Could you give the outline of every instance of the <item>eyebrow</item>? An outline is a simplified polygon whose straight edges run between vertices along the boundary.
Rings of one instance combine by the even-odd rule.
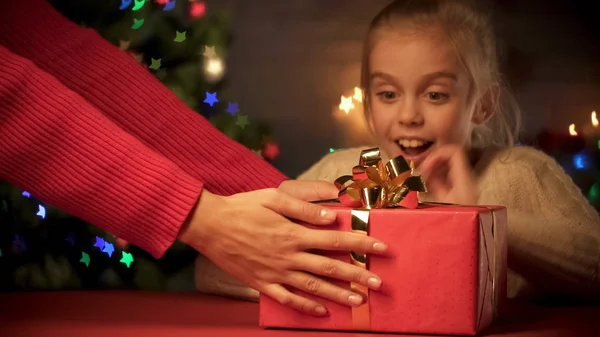
[[[457,75],[451,72],[443,71],[439,71],[437,72],[433,72],[422,77],[426,80],[429,81],[440,78],[448,78],[456,82],[458,81]],[[379,78],[383,79],[390,82],[396,82],[396,78],[392,75],[384,72],[378,71],[374,71],[376,72],[371,73],[370,78],[372,80]]]

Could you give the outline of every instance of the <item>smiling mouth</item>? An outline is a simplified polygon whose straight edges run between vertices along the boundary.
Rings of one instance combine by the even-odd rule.
[[[433,141],[428,141],[417,139],[401,139],[396,141],[404,155],[410,157],[417,157],[425,152],[433,145]]]

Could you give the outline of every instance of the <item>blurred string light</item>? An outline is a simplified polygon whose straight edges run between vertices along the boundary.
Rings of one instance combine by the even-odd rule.
[[[206,11],[206,6],[204,2],[200,1],[195,1],[191,3],[190,8],[190,16],[193,18],[198,18],[203,17]]]
[[[577,136],[578,134],[575,128],[575,124],[570,124],[569,127],[569,134],[572,136]]]
[[[100,237],[96,236],[94,245],[92,246],[97,248],[108,256],[111,259],[115,250],[114,244]],[[24,253],[26,250],[25,240],[20,234],[16,234],[12,243],[14,248],[20,253]],[[125,251],[121,251],[121,257],[118,263],[123,263],[129,269],[134,261],[134,258],[132,254]],[[90,254],[82,250],[80,260],[78,261],[89,267],[91,260]],[[38,206],[38,212],[35,214],[45,220],[46,215],[46,208],[40,204]],[[66,239],[72,247],[75,243],[75,238],[73,233],[69,233]],[[31,194],[26,191],[22,191],[21,195],[25,198],[30,198]],[[1,249],[0,251],[0,257],[2,256]]]
[[[597,204],[595,203],[600,203],[600,182],[596,182],[591,188],[588,194],[588,198],[592,203]]]
[[[590,163],[590,160],[586,152],[581,152],[576,154],[575,154],[573,158],[573,165],[578,169],[587,169]]]
[[[220,80],[223,76],[225,72],[225,66],[223,60],[216,52],[214,46],[205,46],[204,51],[202,54],[204,57],[203,68],[206,79],[211,82],[216,82]]]
[[[339,109],[343,111],[347,114],[352,110],[356,108],[354,101],[359,102],[357,103],[362,103],[363,97],[363,93],[361,89],[355,86],[354,90],[354,94],[351,96],[345,97],[347,96],[342,95],[341,97],[341,101],[339,105]]]

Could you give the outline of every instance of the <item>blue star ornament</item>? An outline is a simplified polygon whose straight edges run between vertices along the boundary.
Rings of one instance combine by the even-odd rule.
[[[228,107],[226,111],[226,112],[231,114],[233,116],[237,113],[239,112],[238,103],[236,103],[228,102]]]
[[[44,206],[40,205],[37,206],[39,206],[38,209],[38,213],[35,215],[42,217],[40,218],[45,219],[46,214],[46,210]]]
[[[94,247],[98,247],[101,251],[103,250],[105,246],[105,242],[103,238],[96,236],[96,241],[94,245]]]
[[[105,242],[104,249],[103,247],[102,252],[104,252],[110,257],[112,257],[112,253],[114,252],[114,246],[113,244],[109,242]]]
[[[217,93],[212,93],[206,92],[206,97],[204,101],[204,103],[210,104],[211,108],[214,104],[215,103],[220,101],[217,98]]]

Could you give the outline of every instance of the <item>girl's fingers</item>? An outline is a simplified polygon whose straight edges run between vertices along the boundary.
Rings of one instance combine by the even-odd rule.
[[[357,306],[363,303],[364,300],[362,296],[351,291],[332,284],[314,275],[302,272],[291,272],[286,279],[282,282],[306,293],[331,300],[347,306]]]
[[[285,306],[289,306],[301,312],[315,316],[323,316],[327,315],[327,309],[322,305],[317,302],[292,293],[280,284],[270,284],[264,288],[263,293]]]

